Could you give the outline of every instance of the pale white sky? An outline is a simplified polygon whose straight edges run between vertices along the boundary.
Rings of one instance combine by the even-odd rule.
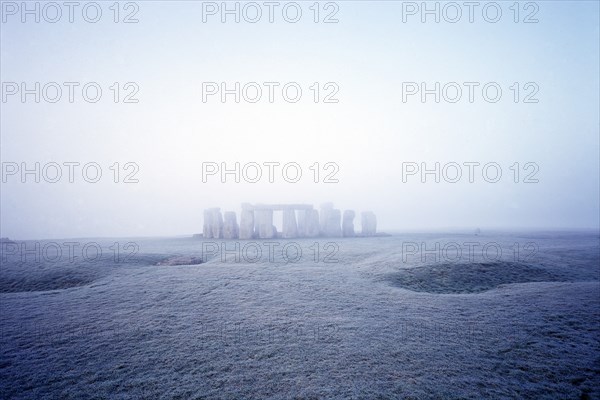
[[[295,25],[276,17],[275,23],[222,23],[213,15],[203,24],[201,2],[138,2],[137,24],[114,23],[110,3],[103,3],[103,17],[96,25],[78,19],[73,23],[23,23],[9,14],[1,25],[1,79],[3,83],[98,82],[104,94],[96,104],[82,101],[80,85],[74,102],[20,102],[17,94],[1,103],[1,157],[3,163],[33,163],[98,162],[104,175],[98,183],[87,183],[78,174],[72,184],[65,177],[58,183],[21,182],[17,174],[1,185],[0,235],[18,239],[106,236],[175,235],[202,231],[202,209],[216,206],[239,213],[242,202],[335,204],[337,208],[375,211],[381,229],[500,228],[599,228],[599,27],[597,2],[538,2],[537,24],[514,23],[509,4],[503,2],[503,16],[497,24],[486,23],[477,12],[473,23],[421,23],[418,16],[402,22],[402,2],[338,2],[337,24],[313,23],[312,2],[302,3],[303,17]],[[225,162],[232,167],[235,163],[296,162],[302,167],[303,179],[293,184],[276,175],[276,183],[223,182],[214,177],[202,183],[202,162]],[[298,103],[286,103],[277,89],[275,101],[243,102],[219,102],[217,95],[202,103],[202,82],[281,82],[297,82],[304,91]],[[484,101],[478,88],[475,101],[443,102],[420,102],[418,96],[402,103],[402,82],[497,82],[504,92],[497,104]],[[499,163],[503,174],[499,183],[486,183],[478,169],[473,183],[422,182],[417,176],[402,182],[403,162],[453,162]],[[339,183],[313,183],[311,164],[337,163]],[[114,183],[110,166],[119,161],[122,181],[127,172],[122,166],[127,162],[137,163],[139,183]],[[510,86],[519,81],[521,96],[526,96],[525,83],[536,82],[538,103],[514,103]],[[139,88],[136,104],[113,103],[111,85],[120,82],[120,97],[132,92],[122,86],[133,81]],[[318,81],[321,97],[330,92],[323,84],[336,83],[338,103],[314,103],[310,86]],[[523,183],[526,162],[537,163],[539,183]],[[513,163],[520,162],[520,183],[514,183]]]

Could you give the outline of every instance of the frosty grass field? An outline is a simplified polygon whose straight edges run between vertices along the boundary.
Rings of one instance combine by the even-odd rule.
[[[295,240],[287,263],[280,251],[289,241],[279,240],[272,260],[264,241],[254,241],[264,253],[255,261],[241,251],[249,242],[240,241],[240,252],[233,251],[236,242],[229,242],[226,262],[209,244],[193,238],[83,239],[78,243],[98,242],[103,248],[102,259],[93,261],[78,258],[72,261],[63,253],[57,261],[48,256],[36,263],[31,254],[24,261],[4,244],[0,272],[0,399],[265,399],[512,398],[600,399],[600,285],[599,234],[592,231],[473,234],[401,234],[375,238]],[[456,242],[464,253],[459,260],[449,246],[443,254],[430,252],[424,261],[413,245],[423,243],[430,249]],[[494,242],[502,247],[501,259],[495,259],[495,245],[482,258],[481,245]],[[128,258],[125,244],[133,241],[136,252]],[[479,243],[470,258],[465,243]],[[302,257],[295,257],[295,243],[302,247]],[[114,241],[121,248],[117,261],[114,256]]]

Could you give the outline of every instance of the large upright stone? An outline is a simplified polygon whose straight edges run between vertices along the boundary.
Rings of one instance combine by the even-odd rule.
[[[239,238],[245,240],[252,239],[254,236],[254,211],[248,208],[243,206],[240,219]]]
[[[297,219],[297,227],[298,237],[306,237],[307,235],[307,215],[309,211],[310,210],[298,210],[296,211]]]
[[[225,239],[237,239],[239,235],[239,229],[237,221],[235,212],[224,212],[223,237]]]
[[[213,212],[212,223],[212,232],[213,238],[222,238],[223,236],[223,219],[222,214],[219,208],[215,208]]]
[[[296,221],[295,210],[292,208],[283,210],[283,219],[282,238],[294,238],[298,237],[298,230]]]
[[[332,209],[328,214],[328,216],[325,227],[324,235],[327,237],[342,237],[341,222],[341,211],[338,209]]]
[[[325,203],[321,204],[320,211],[319,219],[320,231],[321,235],[326,236],[327,236],[328,226],[329,220],[330,222],[330,215],[333,209],[333,203],[327,202],[329,203]]]
[[[306,228],[305,233],[306,237],[314,238],[315,237],[319,237],[320,233],[319,212],[314,209],[306,211]]]
[[[212,217],[211,212],[208,208],[203,211],[203,238],[208,238],[208,239],[212,238],[212,232],[211,223]]]
[[[209,208],[204,211],[204,217],[203,232],[204,238],[222,238],[223,228],[223,220],[222,215],[219,208]]]
[[[268,239],[272,238],[276,236],[276,231],[273,225],[273,209],[258,209],[254,211],[255,217],[255,231],[257,234],[258,238],[264,239]]]
[[[355,236],[354,225],[355,212],[352,210],[345,210],[343,215],[342,228],[342,236],[345,237],[353,237]]]
[[[362,236],[374,236],[376,233],[377,222],[375,214],[371,211],[361,212],[361,216]]]

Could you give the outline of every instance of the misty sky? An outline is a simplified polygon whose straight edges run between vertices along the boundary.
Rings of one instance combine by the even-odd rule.
[[[64,174],[58,183],[35,182],[31,174],[23,184],[19,174],[7,176],[1,187],[1,235],[16,239],[116,236],[164,236],[202,232],[202,209],[214,207],[240,212],[240,203],[333,203],[339,209],[372,210],[377,215],[379,230],[571,228],[599,228],[599,2],[540,1],[535,23],[513,22],[512,2],[501,2],[503,15],[498,23],[485,22],[478,8],[471,24],[465,14],[458,23],[420,21],[420,13],[403,21],[402,2],[338,2],[337,23],[314,23],[311,2],[301,2],[302,17],[298,23],[287,23],[277,9],[270,24],[265,14],[258,23],[220,21],[219,13],[203,22],[202,2],[153,2],[138,2],[137,24],[113,23],[112,2],[102,3],[103,16],[98,23],[86,23],[76,9],[74,22],[20,22],[20,15],[2,15],[0,47],[3,94],[7,83],[80,82],[73,103],[68,102],[66,87],[59,102],[34,101],[31,94],[23,104],[18,93],[1,102],[1,158],[4,165],[58,162],[99,163],[103,175],[98,183],[85,182],[78,167],[72,184]],[[202,162],[262,164],[272,162],[300,164],[303,176],[298,183],[287,183],[277,167],[273,184],[264,176],[258,183],[222,181],[219,174],[202,181]],[[498,163],[503,173],[498,183],[487,183],[478,167],[470,184],[465,166],[459,183],[422,181],[419,174],[402,179],[403,162],[418,163]],[[234,102],[231,95],[224,104],[215,95],[202,102],[203,82],[249,83],[278,82],[273,103],[268,102],[266,87],[258,103]],[[418,94],[403,102],[403,82],[426,82],[431,89],[435,82],[481,82],[470,104],[465,88],[459,102],[433,101],[433,94],[422,103]],[[139,166],[138,183],[113,183],[113,163],[120,163],[120,182],[129,171],[122,167],[129,161]],[[138,86],[137,103],[114,102],[111,84],[120,84],[120,100],[132,90],[123,88],[128,81]],[[98,103],[84,102],[80,86],[96,81],[104,91]],[[504,92],[497,103],[485,102],[480,87],[489,82],[497,82]],[[280,88],[288,82],[297,82],[303,92],[298,103],[285,102]],[[338,183],[323,183],[328,161],[339,166]],[[337,103],[323,103],[328,81],[338,86]],[[536,163],[538,183],[525,183],[525,163]],[[537,103],[523,103],[526,83],[535,83]],[[314,103],[312,85],[319,82],[321,102]],[[313,163],[320,163],[320,183],[314,183]],[[512,85],[519,82],[519,102],[514,103]],[[519,183],[514,183],[514,163],[519,162]],[[521,9],[519,20],[531,11]],[[321,8],[320,19],[330,12]]]

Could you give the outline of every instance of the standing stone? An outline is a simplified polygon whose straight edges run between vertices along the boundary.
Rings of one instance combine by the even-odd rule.
[[[295,210],[290,208],[291,209],[283,209],[283,221],[282,238],[296,238],[298,235],[298,229],[295,214]]]
[[[342,229],[342,233],[343,237],[353,237],[355,236],[354,227],[354,223],[353,221],[355,217],[355,212],[352,210],[345,210],[343,216]]]
[[[204,238],[210,239],[211,238],[222,238],[223,224],[223,219],[219,208],[209,208],[204,211],[204,217],[203,232]]]
[[[361,212],[361,216],[362,236],[373,236],[376,234],[376,230],[377,222],[375,214],[371,211]]]
[[[239,228],[237,223],[236,214],[235,212],[224,212],[223,239],[237,239],[239,235]]]
[[[297,229],[298,237],[306,237],[307,235],[307,215],[309,211],[307,210],[298,210],[297,213]]]
[[[205,209],[203,213],[203,238],[207,238],[208,239],[212,238],[212,234],[211,221],[212,216],[210,211],[209,209]]]
[[[333,203],[327,202],[329,203],[325,203],[321,204],[319,224],[320,226],[320,231],[321,235],[326,236],[327,236],[328,228],[328,224],[330,220],[330,215],[333,209]]]
[[[306,237],[319,237],[320,233],[319,212],[314,209],[306,211]]]
[[[342,237],[341,222],[341,211],[338,209],[331,209],[328,214],[328,219],[327,217],[324,234],[327,237]]]
[[[255,211],[255,230],[257,233],[258,238],[264,239],[268,239],[272,238],[276,236],[276,231],[273,225],[273,209],[260,209]]]
[[[221,212],[219,208],[215,208],[214,210],[213,208],[212,223],[212,234],[213,238],[219,238],[219,239],[223,237],[223,218]]]
[[[248,208],[243,207],[241,214],[240,221],[239,234],[239,238],[245,240],[252,239],[254,236],[254,211]]]

